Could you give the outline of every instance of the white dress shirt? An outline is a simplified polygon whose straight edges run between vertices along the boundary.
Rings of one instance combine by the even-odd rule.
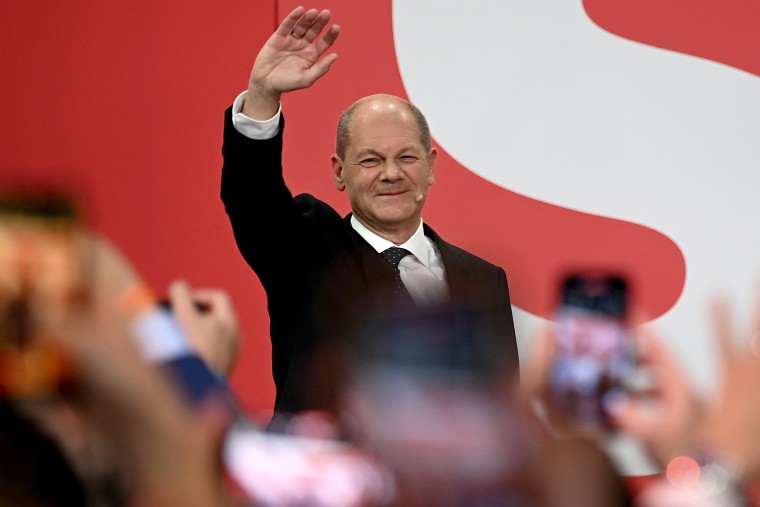
[[[419,305],[443,303],[448,300],[449,294],[445,276],[445,271],[440,252],[434,242],[424,235],[423,224],[421,219],[418,229],[405,243],[397,245],[377,235],[362,224],[356,217],[352,215],[350,223],[354,230],[379,253],[393,246],[404,248],[413,254],[405,257],[398,263],[401,279],[414,301]],[[232,119],[235,129],[241,134],[249,138],[262,140],[274,137],[278,133],[281,107],[271,119],[263,121],[253,120],[242,113],[245,91],[234,100]]]
[[[412,254],[402,258],[399,264],[399,268],[401,279],[414,301],[419,305],[445,303],[448,298],[448,289],[445,278],[445,272],[440,253],[435,243],[424,235],[423,224],[421,219],[418,229],[405,243],[397,245],[379,236],[364,226],[356,217],[352,215],[351,224],[355,231],[379,253],[391,247],[396,246],[406,249]]]
[[[252,119],[242,113],[246,92],[243,92],[237,96],[233,104],[232,115],[232,119],[233,125],[238,132],[246,137],[257,140],[272,139],[279,131],[279,123],[281,112],[281,104],[276,114],[268,120],[260,121]]]

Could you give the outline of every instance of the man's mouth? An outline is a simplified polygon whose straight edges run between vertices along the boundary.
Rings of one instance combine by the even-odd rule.
[[[387,191],[376,194],[381,197],[391,197],[400,195],[404,194],[408,192],[408,190],[395,190],[391,191]]]

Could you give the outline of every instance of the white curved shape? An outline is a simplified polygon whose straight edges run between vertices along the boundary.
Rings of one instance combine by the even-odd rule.
[[[687,277],[684,292],[675,307],[657,321],[657,326],[701,389],[714,385],[715,375],[706,309],[710,297],[719,289],[732,295],[746,324],[759,272],[760,235],[754,234],[749,225],[760,215],[760,141],[760,78],[725,65],[633,42],[603,31],[587,17],[580,0],[518,0],[458,2],[451,0],[394,1],[394,36],[401,75],[410,99],[425,111],[438,144],[469,169],[504,188],[554,204],[638,223],[663,232],[677,243],[686,257]],[[536,318],[518,311],[521,352],[524,356]]]

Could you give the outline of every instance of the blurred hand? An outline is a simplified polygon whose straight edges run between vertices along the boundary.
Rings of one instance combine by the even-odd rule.
[[[636,335],[640,352],[640,360],[650,373],[653,386],[652,390],[632,395],[616,401],[612,411],[612,417],[615,424],[621,429],[639,440],[658,463],[664,466],[674,456],[693,450],[696,444],[698,426],[704,414],[703,402],[697,394],[682,369],[652,330],[642,328]]]
[[[757,395],[757,387],[760,383],[760,359],[757,354],[760,325],[760,296],[755,301],[755,318],[752,328],[748,330],[752,350],[742,349],[737,344],[737,333],[733,326],[728,304],[723,300],[719,300],[713,304],[712,311],[714,330],[720,363],[721,378],[715,399],[711,401],[700,435],[706,449],[719,453],[739,472],[746,483],[760,479],[760,440],[756,437],[760,426],[760,400]]]
[[[128,261],[119,251],[103,239],[94,235],[86,235],[82,240],[88,244],[93,268],[89,293],[64,321],[44,332],[44,339],[58,346],[73,364],[76,376],[71,397],[66,397],[88,421],[117,449],[125,467],[130,471],[131,486],[130,497],[134,505],[182,505],[215,506],[224,504],[219,457],[220,442],[229,420],[228,411],[222,403],[212,399],[195,412],[190,413],[162,371],[144,361],[131,333],[133,319],[143,311],[155,307],[152,295]]]
[[[213,399],[191,414],[160,370],[144,361],[127,328],[83,312],[64,326],[59,327],[51,336],[73,362],[77,375],[72,401],[79,411],[118,451],[120,469],[129,470],[130,488],[129,496],[133,505],[200,506],[217,506],[225,504],[221,470],[218,461],[221,440],[229,420],[228,411],[221,402],[215,404]]]
[[[217,289],[191,289],[187,283],[178,279],[169,286],[169,297],[175,318],[186,334],[191,345],[213,370],[224,376],[230,373],[237,359],[241,339],[237,316],[229,296],[225,291]],[[196,302],[206,307],[204,311],[197,310]]]
[[[89,232],[83,232],[81,240],[84,245],[83,250],[87,256],[91,270],[89,283],[86,289],[85,307],[84,311],[91,316],[101,315],[108,319],[117,317],[130,319],[147,310],[154,308],[156,301],[153,293],[125,256],[105,238]]]
[[[613,426],[640,440],[655,460],[664,465],[672,456],[692,448],[703,409],[702,403],[680,367],[660,340],[649,329],[641,328],[634,335],[640,353],[639,358],[640,366],[646,368],[650,375],[653,389],[638,393],[632,393],[627,397],[616,400],[609,408]],[[540,401],[552,430],[558,435],[571,436],[577,433],[571,421],[565,420],[551,407],[549,378],[556,347],[551,330],[546,326],[537,333],[522,385],[527,396]]]
[[[576,437],[580,436],[574,427],[573,422],[568,420],[555,409],[551,401],[552,395],[550,381],[551,370],[556,352],[556,343],[552,329],[548,326],[541,326],[535,335],[532,349],[528,358],[526,367],[520,369],[525,372],[520,385],[520,394],[526,401],[539,409],[539,414],[554,437]]]

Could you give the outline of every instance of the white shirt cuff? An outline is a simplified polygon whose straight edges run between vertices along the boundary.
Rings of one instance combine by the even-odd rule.
[[[268,120],[262,121],[258,121],[250,118],[242,113],[246,91],[238,95],[233,104],[232,115],[232,119],[233,125],[238,132],[244,136],[252,139],[259,140],[271,139],[279,133],[279,122],[281,114],[281,104],[275,115]]]

